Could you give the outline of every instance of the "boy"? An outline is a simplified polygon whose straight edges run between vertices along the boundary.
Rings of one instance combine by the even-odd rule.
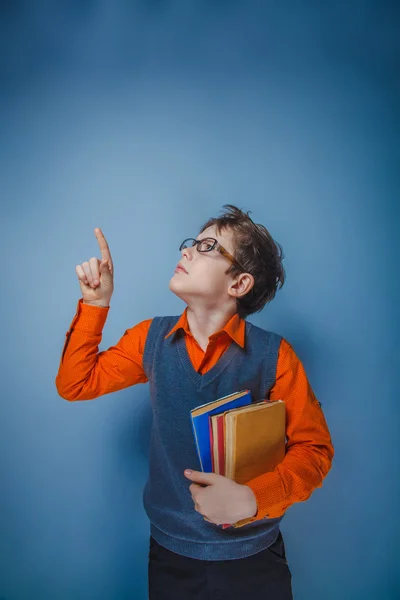
[[[302,364],[289,343],[283,337],[248,323],[245,317],[261,310],[274,296],[286,279],[280,249],[264,226],[254,223],[248,215],[233,205],[225,205],[226,211],[221,217],[211,219],[201,228],[197,239],[188,238],[180,245],[181,259],[169,283],[170,288],[187,306],[181,316],[158,317],[144,321],[127,330],[117,344],[98,354],[98,349],[113,290],[113,265],[107,242],[99,229],[95,230],[103,260],[95,258],[76,267],[83,297],[78,302],[78,309],[68,332],[55,382],[60,396],[70,401],[87,400],[139,383],[149,382],[153,416],[149,460],[149,476],[143,494],[144,506],[150,521],[150,541],[148,570],[149,600],[185,599],[196,600],[217,599],[292,600],[291,575],[279,526],[287,508],[295,502],[305,501],[322,482],[331,467],[334,451],[324,415],[308,381]],[[274,470],[240,485],[224,476],[201,472],[190,421],[190,409],[242,389],[250,389],[254,401],[283,399],[286,411],[286,455],[282,463]],[[243,527],[222,529],[221,523],[233,523],[242,519],[249,519]]]

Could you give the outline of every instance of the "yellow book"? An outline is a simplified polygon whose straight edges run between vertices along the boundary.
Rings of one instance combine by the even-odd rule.
[[[285,403],[281,400],[269,402],[263,401],[227,411],[224,416],[225,470],[225,476],[240,484],[244,484],[248,481],[267,472],[273,471],[278,464],[283,461],[286,451],[286,433]],[[238,527],[250,522],[251,518],[236,522],[233,526]]]

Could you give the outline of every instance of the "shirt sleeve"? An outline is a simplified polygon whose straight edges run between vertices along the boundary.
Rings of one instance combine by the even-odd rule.
[[[307,377],[303,366],[291,345],[283,338],[279,349],[276,381],[270,392],[269,400],[284,400],[286,410],[286,435],[287,441],[285,458],[274,470],[252,479],[246,483],[252,490],[256,498],[258,507],[257,513],[249,520],[252,521],[268,517],[275,518],[282,516],[288,507],[294,503],[307,500],[315,489],[322,487],[322,482],[331,468],[334,451],[330,434],[320,403],[316,398]]]
[[[89,400],[140,383],[146,383],[148,380],[143,368],[143,353],[147,335],[152,319],[141,322],[126,331],[116,344],[104,351],[98,352],[98,347],[102,338],[102,332],[110,307],[98,307],[83,303],[83,298],[79,298],[76,313],[67,332],[55,381],[56,388],[60,396],[68,401],[83,400]]]

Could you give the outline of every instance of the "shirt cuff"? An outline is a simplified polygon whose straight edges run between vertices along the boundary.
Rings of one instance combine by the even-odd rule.
[[[109,312],[110,306],[106,307],[101,307],[85,304],[82,297],[78,300],[76,313],[70,326],[70,330],[82,331],[83,332],[95,334],[101,334],[105,324]]]
[[[275,472],[268,472],[257,477],[249,481],[245,484],[252,490],[255,496],[258,508],[257,513],[250,519],[254,521],[267,518],[277,518],[283,515],[286,511],[282,507],[286,499],[280,475]]]

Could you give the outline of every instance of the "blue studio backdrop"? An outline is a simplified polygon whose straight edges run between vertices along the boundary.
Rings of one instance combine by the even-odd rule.
[[[110,246],[115,268],[115,288],[99,351],[114,345],[128,328],[152,316],[181,313],[185,305],[168,290],[183,238],[197,235],[199,226],[228,202],[250,211],[255,222],[264,224],[283,247],[287,281],[274,300],[248,321],[284,336],[295,347],[326,416],[335,449],[332,470],[308,501],[290,507],[281,525],[297,600],[394,600],[400,596],[399,573],[396,562],[399,532],[398,367],[398,167],[395,159],[398,136],[398,10],[392,2],[315,2],[203,1],[38,0],[34,3],[4,2],[0,9],[0,138],[2,315],[0,433],[0,600],[146,600],[149,524],[141,502],[147,475],[151,413],[147,383],[88,401],[69,403],[58,395],[55,384],[63,343],[81,293],[74,267],[100,253],[93,229],[101,226]]]

